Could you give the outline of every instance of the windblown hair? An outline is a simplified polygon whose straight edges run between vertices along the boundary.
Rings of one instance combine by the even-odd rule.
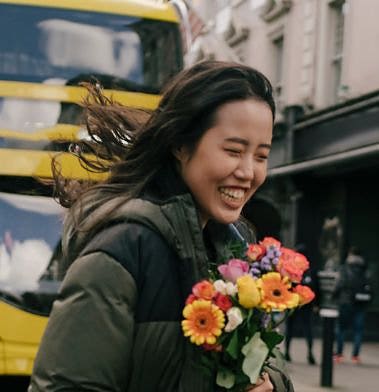
[[[178,74],[165,89],[158,108],[150,113],[145,111],[129,109],[104,96],[98,86],[88,85],[89,96],[83,103],[86,127],[91,141],[75,144],[71,151],[78,156],[83,166],[92,171],[109,174],[104,182],[90,185],[70,181],[62,177],[56,162],[54,168],[57,197],[63,206],[69,207],[79,201],[83,205],[91,204],[91,209],[115,197],[119,198],[120,204],[111,203],[113,210],[127,200],[139,196],[157,174],[161,168],[168,164],[172,166],[176,161],[172,151],[183,146],[193,152],[202,135],[213,125],[217,108],[228,102],[252,98],[267,103],[274,119],[275,109],[271,85],[266,77],[255,69],[237,63],[214,61],[203,61]],[[79,212],[76,221],[81,223],[81,214],[90,212],[85,208],[85,212]],[[95,158],[89,159],[87,153]],[[103,197],[99,201],[99,192]],[[74,208],[77,212],[82,209]]]

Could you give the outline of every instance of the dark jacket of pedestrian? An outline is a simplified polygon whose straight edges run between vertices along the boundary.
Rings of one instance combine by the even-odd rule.
[[[368,274],[367,269],[367,263],[361,255],[355,254],[350,252],[348,255],[344,264],[340,266],[335,289],[333,294],[339,305],[354,305],[359,307],[363,307],[369,303],[369,301],[360,301],[356,298],[356,294],[370,291]]]

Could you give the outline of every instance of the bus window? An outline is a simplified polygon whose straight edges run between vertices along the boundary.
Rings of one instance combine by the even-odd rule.
[[[51,8],[0,4],[0,35],[9,38],[0,41],[0,80],[15,80],[40,83],[49,79],[61,84],[82,74],[93,75],[91,74],[107,75],[120,79],[121,84],[127,84],[127,91],[158,93],[166,81],[179,71],[182,66],[178,28],[176,23],[141,18],[124,15],[103,14],[99,12],[80,11]],[[16,30],[18,34],[8,34]]]
[[[176,23],[123,15],[104,14],[97,12],[69,10],[54,8],[0,4],[0,35],[9,37],[5,40],[0,40],[0,81],[32,82],[55,86],[77,86],[84,81],[98,81],[105,89],[152,94],[158,94],[166,81],[181,69],[182,61],[178,27]],[[81,120],[81,109],[73,102],[65,102],[51,99],[2,96],[0,100],[0,129],[31,134],[48,128],[52,128],[57,124],[79,124]],[[8,141],[0,140],[0,148],[21,148],[44,149],[37,144],[18,140],[11,140],[11,135]]]
[[[14,194],[0,192],[0,290],[1,296],[10,302],[36,313],[44,313],[42,308],[46,308],[46,304],[37,304],[38,296],[32,293],[46,294],[50,298],[48,308],[55,297],[59,283],[57,279],[57,260],[59,256],[63,209],[52,199],[48,197]]]

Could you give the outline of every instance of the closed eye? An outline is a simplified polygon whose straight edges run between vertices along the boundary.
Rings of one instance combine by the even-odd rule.
[[[237,149],[225,149],[225,150],[229,155],[237,157],[241,155],[242,151]]]
[[[257,158],[259,161],[264,161],[268,160],[268,155],[258,155]]]

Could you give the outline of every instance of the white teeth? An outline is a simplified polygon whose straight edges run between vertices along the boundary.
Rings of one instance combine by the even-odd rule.
[[[227,188],[220,188],[220,192],[225,195],[235,200],[241,199],[244,197],[245,191],[241,189]]]

